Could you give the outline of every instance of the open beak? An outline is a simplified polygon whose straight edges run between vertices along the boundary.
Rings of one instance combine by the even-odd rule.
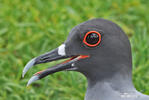
[[[65,47],[66,46],[62,45],[60,47],[47,53],[35,58],[34,58],[28,62],[23,70],[22,77],[24,77],[24,76],[29,69],[34,66],[38,64],[45,63],[58,60],[63,59],[69,58],[69,59],[61,63],[47,69],[42,71],[38,72],[32,76],[28,82],[27,86],[31,84],[31,83],[35,81],[43,78],[47,76],[48,75],[61,71],[66,70],[75,70],[78,68],[75,66],[75,62],[81,59],[84,59],[90,57],[87,55],[73,55],[69,56],[71,55],[67,56],[65,53]]]

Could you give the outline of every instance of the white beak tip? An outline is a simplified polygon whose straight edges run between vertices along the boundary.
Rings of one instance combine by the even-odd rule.
[[[33,66],[35,62],[35,58],[34,58],[28,62],[24,68],[22,73],[22,77],[24,77],[27,71]]]
[[[28,82],[27,85],[28,86],[32,83],[36,81],[37,80],[39,80],[39,78],[36,74],[36,76],[32,76]]]

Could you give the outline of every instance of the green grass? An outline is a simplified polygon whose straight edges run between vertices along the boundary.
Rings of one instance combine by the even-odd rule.
[[[128,35],[131,41],[132,48],[133,54],[133,81],[137,89],[138,90],[146,94],[149,94],[149,45],[149,15],[148,10],[149,4],[149,0],[91,0],[89,1],[83,0],[22,0],[0,0],[0,100],[83,100],[86,89],[86,80],[84,76],[79,73],[75,72],[60,72],[45,78],[35,83],[27,88],[26,84],[29,78],[36,72],[54,64],[52,63],[40,65],[33,69],[28,72],[24,79],[21,79],[21,75],[23,68],[28,61],[32,58],[55,48],[61,44],[66,38],[70,30],[76,25],[87,20],[94,18],[103,18],[111,20],[115,22],[121,26]]]

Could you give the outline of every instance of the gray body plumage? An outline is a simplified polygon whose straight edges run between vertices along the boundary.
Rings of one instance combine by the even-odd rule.
[[[87,90],[85,97],[85,100],[149,100],[149,96],[141,94],[141,93],[136,90],[133,84],[132,79],[132,60],[131,47],[128,38],[121,28],[119,26],[112,22],[107,20],[101,19],[93,19],[80,24],[73,28],[68,37],[66,41],[64,42],[65,48],[63,48],[63,53],[65,50],[65,58],[66,56],[79,55],[89,55],[90,57],[86,59],[72,61],[73,65],[73,71],[77,71],[85,75],[88,81],[88,85]],[[96,31],[100,33],[101,33],[101,42],[98,46],[94,47],[89,47],[83,44],[82,40],[85,35],[87,31]],[[42,77],[52,73],[58,72],[50,68],[50,73],[42,75]],[[24,68],[25,72],[32,66],[26,66],[27,70],[25,69]],[[40,61],[35,60],[36,64]],[[44,62],[48,62],[43,60],[39,63]],[[38,77],[40,77],[40,74],[38,74]],[[47,58],[50,59],[51,56]],[[31,83],[33,79],[29,82]],[[36,79],[37,81],[37,76]]]

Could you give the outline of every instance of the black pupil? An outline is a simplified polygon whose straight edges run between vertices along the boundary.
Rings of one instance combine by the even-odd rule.
[[[99,35],[96,33],[91,33],[87,35],[86,40],[87,43],[92,45],[97,43],[99,40]]]

